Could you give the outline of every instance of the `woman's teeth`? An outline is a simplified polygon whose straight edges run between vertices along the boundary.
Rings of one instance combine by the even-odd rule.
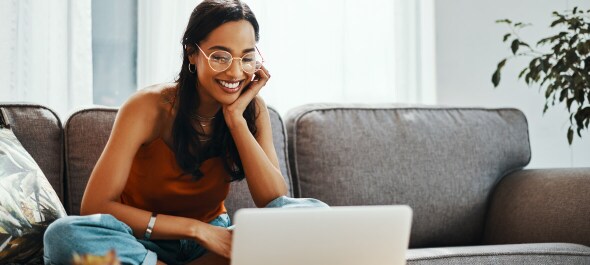
[[[234,89],[238,87],[240,83],[241,82],[236,82],[232,83],[219,80],[219,83],[225,87],[232,89]]]

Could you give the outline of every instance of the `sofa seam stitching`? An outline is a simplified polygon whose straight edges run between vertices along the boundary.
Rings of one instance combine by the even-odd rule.
[[[456,253],[458,254],[441,255],[433,257],[415,258],[410,258],[406,260],[412,261],[431,260],[451,258],[459,258],[478,257],[501,256],[529,256],[533,255],[538,256],[557,256],[561,255],[568,256],[590,256],[590,253],[578,252],[565,252],[561,253],[557,252],[545,253],[532,253],[522,252],[508,253],[492,252],[494,253],[480,254],[464,254]]]

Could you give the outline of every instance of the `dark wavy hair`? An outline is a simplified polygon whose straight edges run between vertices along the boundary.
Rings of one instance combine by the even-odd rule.
[[[224,119],[222,110],[218,111],[213,123],[213,135],[208,147],[204,146],[199,140],[201,133],[193,127],[191,118],[199,105],[200,99],[196,90],[197,82],[197,70],[192,73],[188,71],[189,56],[198,50],[195,45],[207,37],[209,33],[222,24],[232,21],[247,20],[254,28],[256,43],[259,39],[259,25],[253,13],[247,5],[238,0],[205,0],[196,7],[191,14],[188,24],[182,39],[183,51],[183,62],[178,76],[176,80],[176,100],[178,107],[172,130],[173,142],[173,149],[176,157],[176,161],[182,170],[193,175],[195,180],[200,179],[203,175],[199,168],[203,161],[209,158],[218,156],[222,158],[224,167],[230,176],[230,181],[242,180],[245,176],[242,164],[237,148]],[[255,125],[256,109],[254,99],[246,108],[243,114],[251,133],[255,135],[257,130]]]

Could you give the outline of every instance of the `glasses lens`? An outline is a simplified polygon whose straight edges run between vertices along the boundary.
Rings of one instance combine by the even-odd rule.
[[[216,71],[223,71],[230,67],[232,61],[232,57],[231,54],[225,51],[216,51],[212,53],[211,53],[209,57],[209,63],[212,69]]]
[[[243,56],[241,61],[243,70],[251,75],[262,67],[262,57],[256,52],[253,52],[246,54]]]

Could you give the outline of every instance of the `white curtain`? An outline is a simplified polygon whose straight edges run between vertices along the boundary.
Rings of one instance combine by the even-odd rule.
[[[0,85],[0,102],[27,102],[41,104],[52,108],[64,119],[75,107],[92,104],[92,51],[91,16],[91,0],[54,0],[50,1],[36,0],[0,0]]]
[[[256,15],[260,25],[260,41],[258,45],[264,57],[272,78],[261,92],[267,103],[283,114],[289,109],[302,104],[316,102],[339,102],[372,103],[392,102],[407,103],[435,103],[434,34],[433,0],[300,0],[296,1],[280,0],[245,0]],[[191,11],[201,1],[189,0],[175,1],[154,0],[139,2],[138,45],[138,89],[151,84],[173,81],[180,68],[182,52],[180,41]]]
[[[194,8],[200,1],[196,0],[177,0],[173,1],[163,0],[140,1],[138,3],[138,34],[137,79],[138,89],[157,83],[173,82],[176,76],[179,72],[182,64],[182,48],[181,40],[189,18],[191,13]]]

